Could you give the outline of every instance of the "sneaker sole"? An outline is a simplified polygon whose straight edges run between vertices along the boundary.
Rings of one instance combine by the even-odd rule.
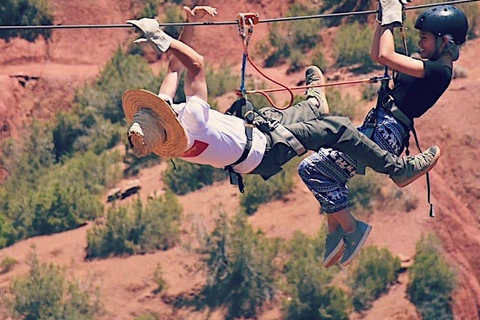
[[[337,262],[342,257],[343,253],[344,245],[343,241],[340,241],[338,244],[329,256],[328,256],[323,260],[322,265],[326,268],[330,267],[331,266]]]
[[[348,259],[343,262],[341,262],[341,265],[344,267],[351,263],[358,254],[363,246],[371,231],[372,228],[369,224],[364,234],[362,238],[361,238],[357,247],[353,253]]]
[[[430,171],[436,164],[441,155],[441,150],[442,149],[438,148],[438,151],[435,156],[432,162],[432,165],[421,171],[419,172],[421,173],[414,177],[413,177],[408,180],[403,181],[405,182],[399,183],[398,183],[393,180],[398,187],[404,187],[410,184],[422,176]]]

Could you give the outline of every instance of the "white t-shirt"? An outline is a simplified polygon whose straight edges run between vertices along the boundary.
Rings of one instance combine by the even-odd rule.
[[[178,114],[178,118],[185,130],[188,140],[187,148],[184,154],[180,158],[186,161],[199,164],[207,164],[218,168],[222,168],[233,163],[239,159],[242,154],[246,144],[246,140],[244,121],[238,117],[224,114],[210,108],[209,104],[196,96],[187,97],[187,102],[172,106]],[[253,136],[252,147],[247,158],[239,164],[233,167],[236,172],[241,173],[248,173],[254,170],[261,162],[265,152],[267,140],[265,135],[256,128],[253,129]],[[159,95],[165,99],[165,95]]]

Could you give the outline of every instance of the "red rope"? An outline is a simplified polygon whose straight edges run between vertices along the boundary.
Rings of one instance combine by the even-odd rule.
[[[370,79],[351,80],[336,82],[327,83],[315,85],[303,86],[292,87],[286,88],[287,90],[292,91],[318,87],[326,87],[344,85],[352,84],[365,83],[374,83],[378,81],[379,80],[375,79],[369,78]],[[261,94],[275,92],[285,91],[286,90],[283,88],[273,88],[271,89],[252,90],[245,92],[248,94],[254,94],[258,93]]]
[[[286,109],[292,106],[294,100],[294,96],[292,91],[290,88],[283,84],[269,77],[262,72],[253,61],[248,53],[248,46],[247,42],[244,37],[243,45],[245,54],[249,62],[255,69],[258,72],[264,77],[268,80],[282,87],[281,91],[285,90],[289,92],[290,96],[290,100],[289,105],[283,108],[278,107],[267,94],[260,91],[255,92],[255,93],[259,93],[265,96],[265,97],[273,107],[277,109],[282,110]],[[250,91],[245,92],[248,94],[249,92]],[[239,92],[237,92],[238,96]]]

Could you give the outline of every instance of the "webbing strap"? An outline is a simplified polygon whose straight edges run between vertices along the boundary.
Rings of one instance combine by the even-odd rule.
[[[247,138],[246,145],[240,158],[232,164],[225,167],[229,174],[230,182],[233,185],[238,185],[239,191],[244,194],[244,188],[243,179],[241,175],[233,170],[233,166],[238,164],[242,162],[247,158],[250,151],[252,147],[253,133],[253,128],[249,126],[245,126],[245,133]]]
[[[413,121],[409,118],[393,103],[392,103],[389,109],[394,117],[403,124],[410,130],[411,130],[414,136],[415,141],[417,148],[420,152],[423,152],[420,147],[419,142],[416,131],[414,127]],[[429,174],[427,171],[426,175],[427,193],[427,201],[429,205],[429,217],[435,217],[435,213],[433,204],[431,201],[431,191]]]
[[[433,218],[435,217],[435,213],[433,204],[431,201],[431,191],[429,174],[427,171],[426,175],[427,193],[427,201],[430,207],[429,210],[429,216]],[[415,141],[417,147],[420,152],[424,152],[420,149],[418,138],[414,127],[412,124],[412,128],[411,130],[413,133]]]
[[[298,156],[300,156],[306,153],[308,151],[307,150],[299,140],[287,129],[282,125],[279,123],[277,123],[274,130],[278,130],[277,131],[281,136],[285,138],[290,147],[292,147]]]

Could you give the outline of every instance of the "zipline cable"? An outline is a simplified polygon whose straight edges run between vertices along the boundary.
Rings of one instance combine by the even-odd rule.
[[[130,24],[103,24],[101,25],[38,25],[34,26],[30,25],[24,26],[0,26],[0,30],[27,29],[89,29],[122,28],[131,28],[134,26]],[[301,20],[326,18],[335,17],[355,16],[360,15],[376,14],[378,10],[367,10],[365,11],[360,11],[337,13],[323,14],[303,16],[289,17],[267,19],[259,20],[259,23],[268,23]],[[174,23],[159,23],[160,26],[208,26],[231,25],[237,25],[239,21],[224,21],[222,22],[196,22]],[[425,4],[421,5],[406,7],[405,10],[414,10],[448,4],[452,5],[480,1],[480,0],[456,0],[439,3]]]

